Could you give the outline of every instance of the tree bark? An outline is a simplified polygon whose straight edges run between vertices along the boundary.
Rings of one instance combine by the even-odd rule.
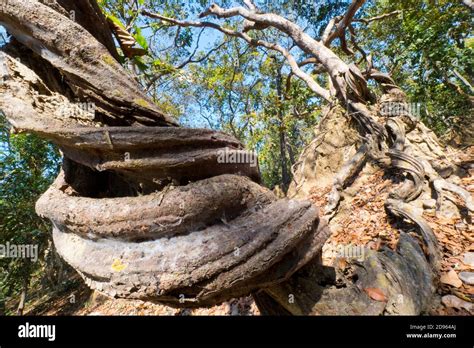
[[[25,279],[24,278],[21,291],[20,295],[19,304],[17,310],[17,314],[18,316],[22,316],[23,315],[25,306],[28,288],[29,280],[29,278]]]
[[[53,240],[58,253],[81,274],[90,287],[110,296],[159,302],[181,307],[208,306],[284,281],[318,254],[329,233],[326,224],[318,218],[318,209],[307,201],[278,199],[268,190],[258,185],[260,177],[257,161],[235,138],[219,132],[176,127],[176,122],[157,108],[115,59],[117,54],[110,47],[110,31],[98,32],[105,22],[96,5],[76,4],[72,1],[48,2],[49,6],[35,0],[12,0],[0,9],[0,21],[15,38],[2,51],[2,63],[7,75],[0,87],[0,107],[17,132],[24,131],[33,132],[49,139],[59,146],[64,156],[63,169],[56,181],[37,203],[37,212],[53,222]],[[96,106],[93,112],[82,112],[81,103]],[[70,10],[77,11],[77,23],[68,16]]]
[[[288,168],[287,148],[286,147],[287,143],[286,134],[286,126],[284,120],[284,112],[283,107],[284,97],[282,85],[283,84],[283,80],[281,71],[282,67],[280,65],[277,69],[276,83],[277,89],[278,104],[279,103],[277,111],[278,115],[279,123],[279,135],[280,157],[281,168],[282,178],[282,188],[285,195],[288,190],[291,180],[290,174]]]
[[[206,22],[183,22],[148,13],[146,15],[184,26],[211,27],[255,45],[280,52],[287,60],[296,76],[300,77],[316,95],[331,103],[319,126],[318,135],[299,160],[290,194],[304,198],[277,200],[271,192],[259,186],[259,168],[237,140],[220,132],[176,127],[176,122],[157,108],[116,60],[109,31],[96,32],[105,22],[96,5],[74,5],[72,1],[57,1],[47,6],[35,0],[10,0],[0,10],[0,21],[15,38],[0,54],[7,79],[0,86],[0,107],[16,130],[34,132],[55,142],[64,154],[63,172],[37,203],[37,212],[53,221],[54,242],[60,255],[81,274],[89,286],[110,296],[147,300],[185,307],[212,305],[234,297],[253,293],[263,314],[418,314],[426,311],[431,304],[439,269],[440,256],[436,238],[417,208],[424,198],[449,192],[456,194],[472,213],[472,197],[448,179],[463,171],[446,157],[435,136],[408,112],[393,110],[393,104],[407,106],[406,96],[389,76],[370,68],[363,72],[353,64],[348,64],[328,47],[331,40],[319,41],[311,37],[294,23],[275,14],[265,14],[239,7],[227,11],[213,4],[202,16],[241,17],[254,24],[253,29],[272,27],[288,35],[299,48],[321,64],[333,87],[330,92],[301,70],[292,55],[282,47]],[[400,224],[400,237],[395,250],[368,251],[363,261],[350,261],[344,272],[320,263],[322,248],[330,233],[329,228],[351,201],[346,193],[360,173],[368,170],[369,165],[382,170],[398,184],[387,198],[385,208],[395,219],[407,221],[419,236],[410,235],[406,224]],[[354,0],[346,15],[327,31],[328,37],[344,38],[345,30],[364,1]],[[307,200],[309,184],[323,192],[330,192],[325,216],[320,218],[318,209]],[[387,301],[374,301],[363,289],[379,289]],[[95,105],[95,112],[83,114],[75,99]],[[382,96],[376,99],[367,86],[370,79],[377,81]],[[74,22],[67,14],[72,9],[78,11],[80,22]],[[286,141],[282,140],[282,154],[286,154]]]

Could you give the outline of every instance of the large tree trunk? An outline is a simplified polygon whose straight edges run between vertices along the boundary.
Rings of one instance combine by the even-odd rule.
[[[53,222],[53,239],[58,253],[81,274],[89,286],[111,296],[161,302],[176,306],[207,306],[256,291],[262,287],[280,282],[302,267],[318,254],[329,233],[325,224],[319,220],[317,208],[307,201],[278,199],[268,190],[258,185],[260,174],[251,156],[236,139],[223,133],[200,129],[176,128],[176,122],[160,111],[119,64],[105,21],[94,2],[48,1],[47,5],[35,0],[10,0],[0,7],[0,21],[15,38],[1,52],[2,71],[7,72],[1,85],[0,107],[16,131],[34,132],[55,142],[64,154],[63,170],[55,182],[37,203],[37,212]],[[95,112],[83,112],[83,104],[95,106]],[[70,16],[70,10],[75,11],[77,23]]]
[[[58,253],[81,274],[90,286],[110,296],[141,299],[179,306],[211,305],[238,296],[253,293],[262,312],[269,314],[417,314],[427,310],[434,292],[440,261],[438,245],[434,234],[421,215],[424,200],[435,196],[442,207],[446,195],[456,194],[470,211],[474,211],[472,196],[448,180],[466,173],[448,160],[433,134],[409,113],[397,113],[390,109],[392,104],[406,105],[406,97],[390,77],[371,69],[363,73],[354,65],[348,65],[327,46],[335,34],[320,42],[307,35],[297,25],[272,14],[261,14],[243,9],[225,11],[214,5],[204,14],[226,18],[239,15],[252,22],[274,27],[289,35],[303,51],[317,58],[330,77],[333,94],[325,90],[300,70],[291,55],[281,47],[254,40],[244,34],[223,30],[227,34],[240,37],[251,43],[280,51],[287,59],[296,75],[304,80],[313,91],[332,103],[319,127],[319,135],[300,158],[290,194],[308,199],[310,188],[328,193],[323,218],[319,218],[318,209],[307,200],[277,199],[272,193],[258,185],[259,171],[251,163],[237,163],[229,158],[246,154],[238,140],[219,132],[178,128],[173,120],[158,109],[119,64],[103,17],[95,6],[75,5],[73,1],[48,1],[49,7],[35,0],[10,0],[0,8],[0,21],[15,38],[1,53],[5,81],[0,87],[0,107],[17,131],[35,132],[58,144],[64,155],[63,171],[37,204],[37,212],[54,223],[53,237]],[[399,221],[400,235],[395,249],[368,251],[363,261],[350,260],[342,270],[322,264],[321,250],[329,234],[328,223],[335,229],[355,200],[348,192],[358,175],[384,170],[398,184],[386,201],[387,212]],[[335,32],[343,30],[363,1],[355,0]],[[367,79],[376,80],[384,94],[378,101],[368,90]],[[96,105],[95,113],[82,113],[75,99]],[[72,8],[80,14],[75,22],[67,15]],[[367,293],[368,289],[378,294],[379,300]]]
[[[229,35],[240,37],[252,44],[281,52],[287,59],[294,74],[302,78],[315,93],[332,103],[318,129],[318,136],[303,154],[296,172],[296,179],[290,193],[308,199],[309,189],[319,192],[325,203],[325,219],[335,231],[343,214],[348,215],[354,198],[348,194],[357,177],[369,171],[384,171],[396,185],[386,199],[385,208],[389,215],[398,220],[399,237],[395,248],[366,252],[362,261],[350,260],[342,270],[323,266],[319,260],[315,259],[285,282],[262,289],[255,297],[263,314],[417,314],[427,311],[432,302],[441,262],[441,255],[435,235],[423,216],[424,202],[436,196],[438,202],[438,210],[442,209],[446,196],[458,201],[470,211],[474,212],[474,201],[470,193],[453,183],[470,173],[452,162],[431,131],[410,113],[406,96],[390,76],[373,69],[371,60],[367,60],[367,68],[364,73],[354,64],[347,64],[328,47],[335,38],[339,38],[344,51],[351,53],[345,41],[345,32],[357,11],[365,0],[353,0],[345,15],[330,23],[320,42],[312,38],[294,23],[278,15],[258,12],[253,5],[225,10],[214,4],[201,16],[215,16],[219,18],[241,17],[254,23],[254,27],[273,27],[288,35],[298,47],[313,58],[329,76],[331,83],[330,97],[311,77],[305,74],[288,51],[281,47],[261,40],[257,41],[245,34],[219,29]],[[382,93],[381,98],[376,98],[369,89],[367,82],[372,79],[376,81]]]

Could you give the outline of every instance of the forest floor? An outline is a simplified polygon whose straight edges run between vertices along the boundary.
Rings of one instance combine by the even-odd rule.
[[[460,208],[461,214],[442,214],[436,210],[436,206],[424,210],[423,217],[431,227],[439,243],[442,256],[441,272],[437,292],[437,299],[433,305],[430,314],[435,315],[474,315],[474,286],[463,282],[458,275],[462,272],[474,272],[474,231],[473,216],[463,206],[462,202],[455,201],[454,205]],[[373,250],[379,250],[385,247],[395,250],[399,235],[397,226],[387,214],[384,205],[389,194],[394,189],[391,179],[380,169],[371,175],[358,177],[356,185],[360,190],[351,194],[355,197],[351,202],[347,214],[342,214],[343,217],[332,224],[333,233],[323,248],[323,263],[344,269],[347,265],[344,258],[334,258],[334,251],[340,245],[365,246]],[[469,174],[456,183],[474,196],[474,168],[470,168]],[[311,198],[314,203],[321,207],[327,206],[327,197],[328,191],[313,191]],[[470,147],[458,157],[460,161],[464,160],[471,161],[474,156],[474,147]],[[471,260],[467,262],[465,257],[469,253]],[[418,236],[413,227],[413,235]]]
[[[25,309],[25,315],[66,316],[92,316],[96,315],[115,316],[127,315],[136,316],[220,316],[218,315],[233,316],[260,315],[258,309],[250,296],[225,302],[220,305],[209,308],[185,309],[179,309],[157,304],[136,300],[112,299],[98,293],[90,290],[78,275],[74,275],[67,282],[67,286],[62,286],[52,291],[45,291],[33,292],[29,301]]]

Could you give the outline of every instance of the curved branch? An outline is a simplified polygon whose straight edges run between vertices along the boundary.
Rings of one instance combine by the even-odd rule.
[[[352,21],[356,13],[359,9],[365,2],[365,0],[353,0],[346,13],[343,17],[338,23],[336,29],[327,35],[323,41],[325,46],[329,46],[335,38],[341,38],[345,35],[345,31]],[[331,28],[329,31],[333,29]],[[328,30],[328,28],[325,29]]]
[[[270,26],[275,28],[286,34],[292,38],[297,46],[306,53],[311,55],[318,59],[328,72],[334,81],[337,88],[344,100],[348,98],[346,89],[347,85],[344,75],[349,73],[349,66],[338,56],[321,42],[314,39],[306,33],[296,24],[279,15],[266,13],[262,14],[251,12],[242,7],[238,7],[226,10],[223,9],[214,3],[208,10],[200,14],[200,17],[215,16],[219,18],[228,18],[240,16],[250,21],[266,26]]]
[[[361,22],[365,24],[368,24],[372,22],[385,19],[399,14],[403,12],[399,10],[396,10],[389,13],[387,13],[370,18],[365,18],[355,19],[352,21],[357,22]]]
[[[227,35],[240,38],[246,41],[253,46],[260,46],[272,50],[280,52],[286,59],[292,70],[293,74],[297,76],[304,81],[313,92],[328,101],[331,101],[331,97],[329,91],[323,88],[309,75],[300,69],[296,60],[288,50],[277,44],[271,43],[261,40],[255,39],[245,33],[239,32],[225,28],[215,23],[209,22],[182,21],[170,18],[154,13],[143,11],[142,13],[147,16],[171,23],[183,27],[209,27],[217,30]],[[243,12],[248,10],[242,8]]]
[[[181,70],[189,64],[193,64],[200,63],[204,61],[210,57],[213,53],[217,51],[221,48],[227,43],[226,41],[208,51],[205,55],[197,59],[193,59],[199,47],[199,41],[202,34],[205,29],[204,27],[199,35],[196,46],[194,50],[190,56],[184,61],[177,66],[172,69],[177,70]],[[149,81],[147,85],[146,89],[148,92],[155,82],[162,77],[169,73],[164,73],[162,74],[157,74]]]

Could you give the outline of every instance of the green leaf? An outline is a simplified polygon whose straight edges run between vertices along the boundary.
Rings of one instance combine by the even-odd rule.
[[[138,68],[142,71],[146,71],[148,68],[148,66],[142,58],[142,57],[135,56],[133,59]]]
[[[125,27],[118,18],[113,15],[109,13],[106,14],[107,19],[111,20],[112,22],[121,27],[121,28],[125,30],[126,29]]]
[[[148,43],[146,39],[143,35],[141,29],[137,26],[135,26],[135,34],[133,35],[138,44],[144,49],[147,50],[149,49]]]

